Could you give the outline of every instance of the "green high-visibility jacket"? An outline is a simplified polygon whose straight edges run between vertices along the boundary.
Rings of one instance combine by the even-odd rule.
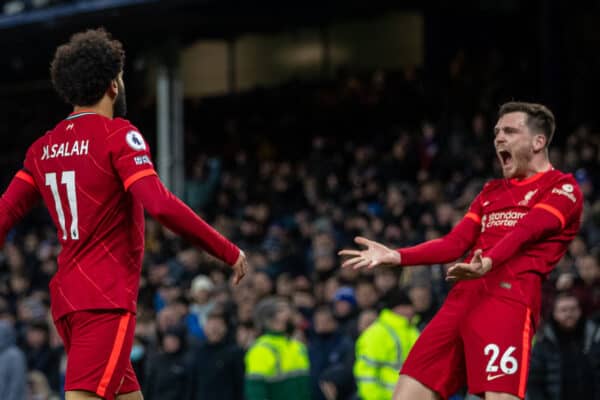
[[[392,399],[393,391],[399,375],[399,371],[409,352],[419,336],[419,330],[405,318],[385,308],[374,323],[361,334],[356,344],[356,360],[354,366],[354,374],[357,384],[359,397],[364,400],[387,400]]]
[[[266,333],[258,338],[248,351],[245,358],[245,390],[246,400],[310,400],[310,382],[308,353],[304,344],[283,334],[275,333]]]

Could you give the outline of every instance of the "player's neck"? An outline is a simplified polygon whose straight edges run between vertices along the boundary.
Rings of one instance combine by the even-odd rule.
[[[529,165],[528,171],[527,172],[523,179],[525,179],[542,172],[546,172],[552,169],[552,165],[547,157],[541,157],[538,159],[532,159]]]
[[[105,95],[99,102],[91,106],[74,106],[73,113],[89,112],[93,112],[101,115],[107,118],[112,119],[114,114],[113,113],[113,105],[111,100]]]

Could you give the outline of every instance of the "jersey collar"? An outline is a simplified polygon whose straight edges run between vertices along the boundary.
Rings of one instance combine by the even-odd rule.
[[[89,110],[81,110],[77,112],[73,112],[65,119],[67,120],[71,120],[87,115],[96,115],[97,113],[93,111]]]
[[[529,177],[524,179],[520,179],[514,178],[510,179],[510,183],[517,186],[522,186],[533,183],[534,182],[538,180],[544,175],[548,172],[553,170],[555,169],[551,166],[548,170],[540,172],[537,173]]]

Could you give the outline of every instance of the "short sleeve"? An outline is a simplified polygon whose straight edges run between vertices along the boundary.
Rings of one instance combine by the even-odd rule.
[[[543,197],[534,207],[542,209],[554,215],[560,222],[562,229],[569,224],[573,218],[579,218],[580,213],[582,208],[583,200],[582,194],[577,183],[571,175],[560,180],[549,187]]]
[[[108,136],[111,161],[121,180],[126,191],[134,182],[144,177],[152,175],[157,175],[153,165],[148,144],[142,135],[136,127],[130,124],[120,127]]]

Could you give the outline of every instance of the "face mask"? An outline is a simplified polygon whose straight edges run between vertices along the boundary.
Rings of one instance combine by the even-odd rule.
[[[132,348],[131,354],[130,359],[131,357],[131,361],[136,362],[140,360],[144,357],[145,351],[144,346],[140,345],[134,345]]]

